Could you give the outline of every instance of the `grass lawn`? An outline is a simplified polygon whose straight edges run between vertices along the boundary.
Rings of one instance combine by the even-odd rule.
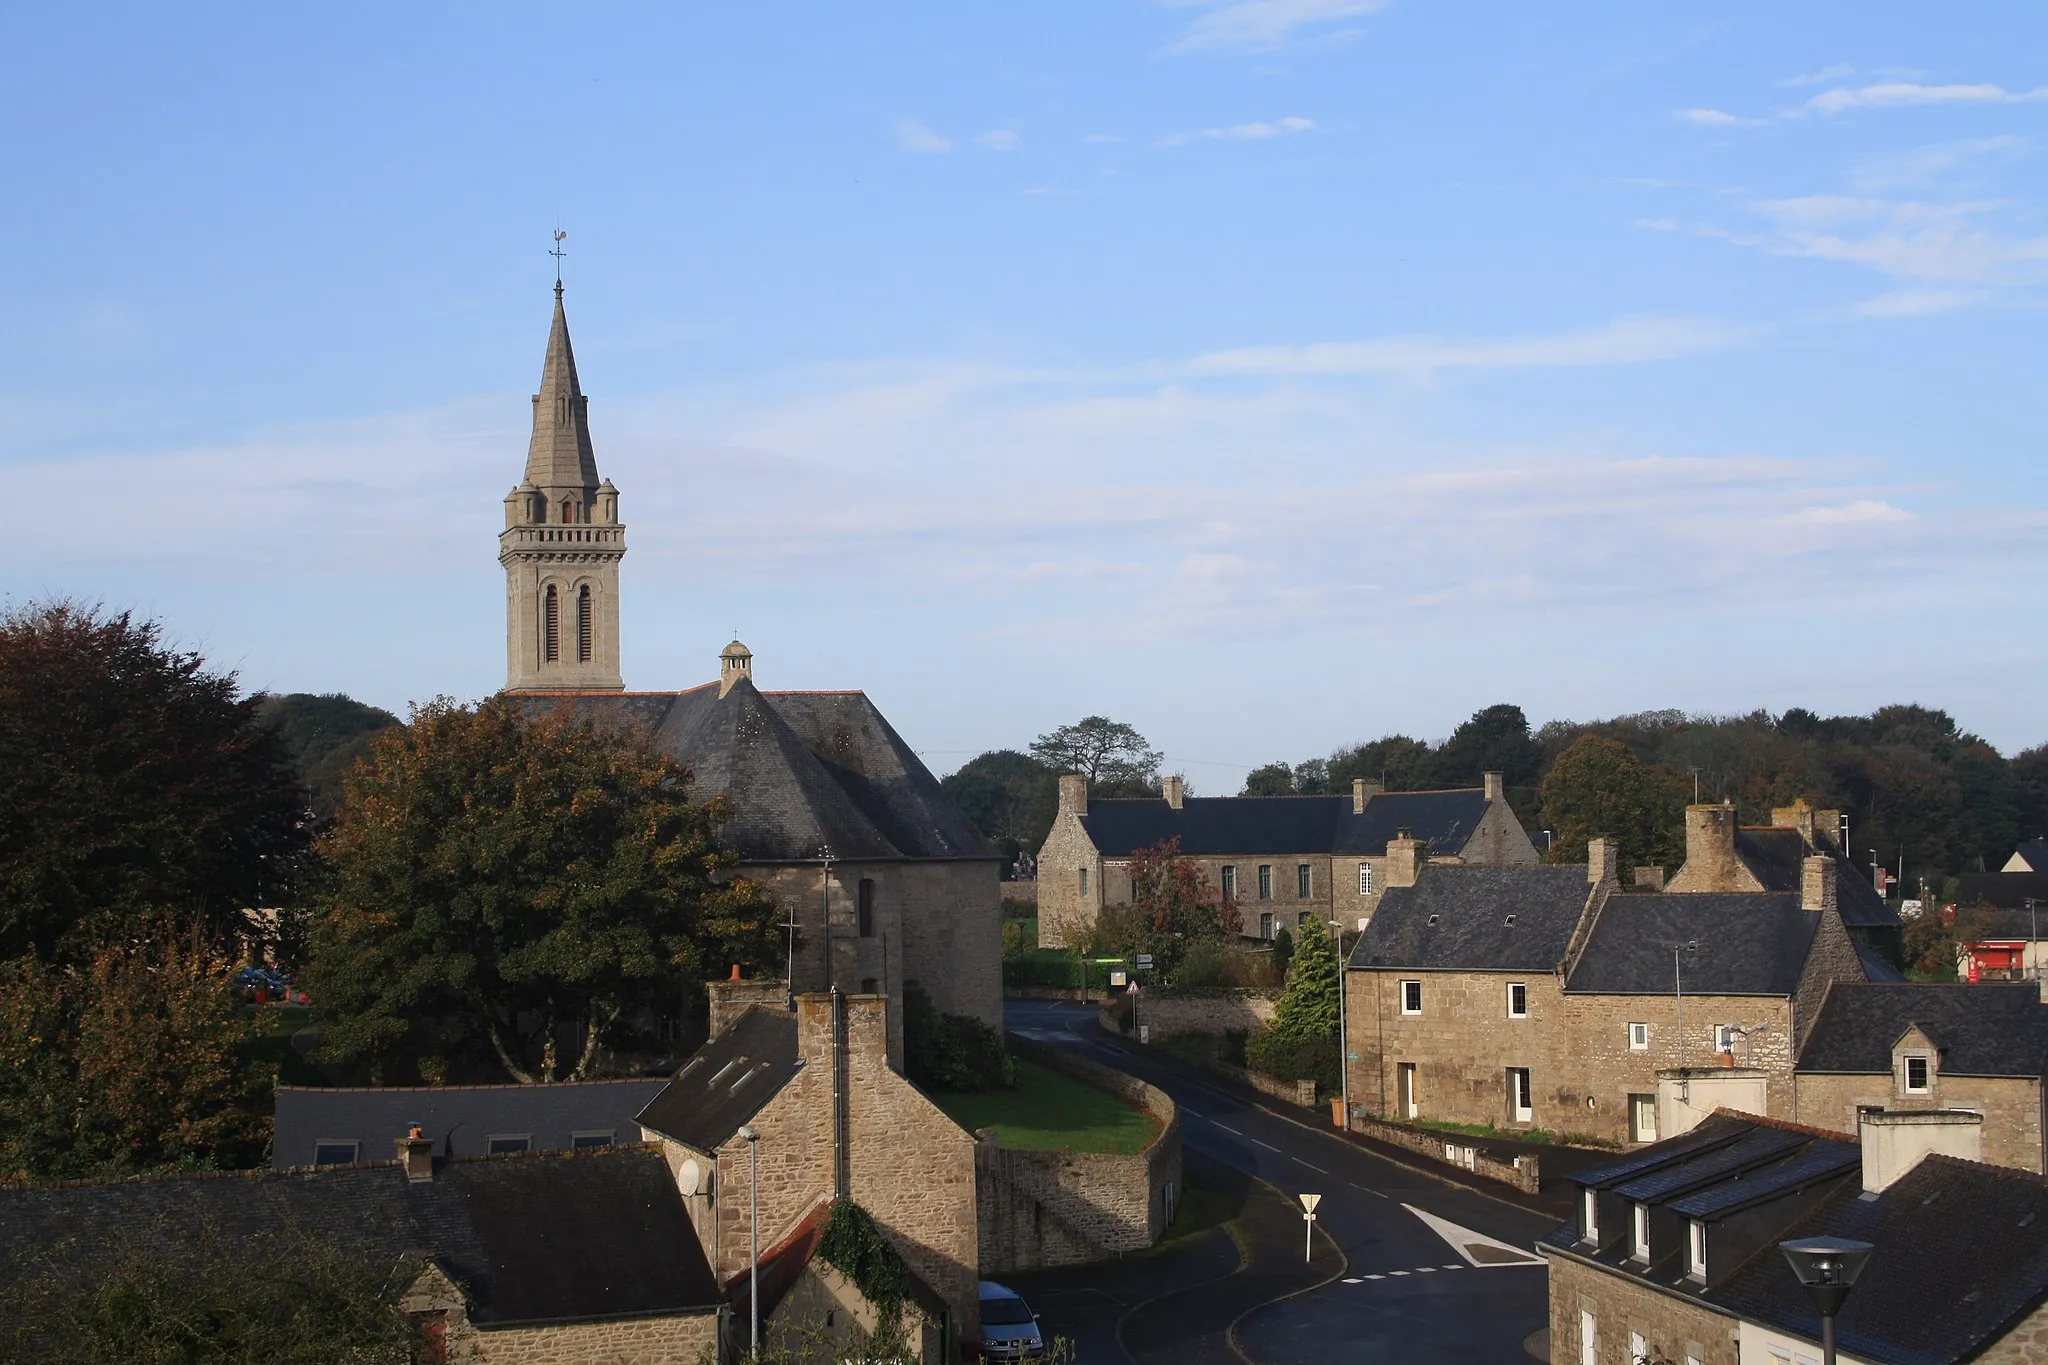
[[[1020,1149],[1054,1149],[1121,1154],[1140,1153],[1153,1139],[1161,1126],[1151,1115],[1097,1088],[1020,1057],[1017,1061],[1018,1083],[1016,1089],[969,1093],[938,1092],[931,1097],[950,1116],[969,1130],[995,1128],[1004,1146]]]

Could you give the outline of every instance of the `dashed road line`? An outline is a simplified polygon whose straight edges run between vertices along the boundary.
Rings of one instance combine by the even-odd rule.
[[[1272,1144],[1256,1138],[1250,1138],[1253,1143],[1279,1154],[1281,1150]]]
[[[1293,1160],[1311,1170],[1312,1170],[1324,1175],[1330,1175],[1328,1171],[1311,1163],[1297,1157]]]
[[[1223,1131],[1231,1133],[1237,1136],[1244,1136],[1241,1132],[1219,1121],[1215,1121],[1215,1126]]]

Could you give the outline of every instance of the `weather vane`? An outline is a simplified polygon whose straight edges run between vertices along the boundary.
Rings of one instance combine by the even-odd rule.
[[[556,286],[559,293],[562,285],[561,262],[567,253],[560,244],[565,240],[567,235],[565,231],[557,228],[552,235],[556,244],[548,253],[556,258],[557,268],[557,277]]]

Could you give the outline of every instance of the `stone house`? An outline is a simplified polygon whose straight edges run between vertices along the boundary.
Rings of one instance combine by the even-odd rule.
[[[1836,1321],[1843,1362],[2032,1362],[2048,1359],[2048,1187],[2041,1177],[1976,1162],[1980,1117],[1937,1110],[1866,1116],[1860,1138],[1722,1111],[1686,1133],[1574,1175],[1576,1217],[1537,1243],[1549,1264],[1550,1360],[1585,1365],[1820,1365],[1818,1314],[1777,1247],[1782,1240],[1829,1235],[1868,1242],[1876,1248]]]
[[[507,497],[499,555],[507,576],[507,689],[537,713],[565,709],[576,716],[633,728],[691,771],[696,796],[723,796],[732,814],[720,837],[739,856],[741,873],[763,886],[792,930],[792,989],[883,995],[890,1000],[892,1055],[900,1058],[902,989],[920,983],[940,1010],[1001,1026],[999,856],[868,697],[860,691],[760,691],[753,682],[753,655],[736,640],[719,655],[718,681],[675,692],[625,692],[620,664],[619,573],[626,546],[616,487],[600,479],[559,285],[524,479]]]
[[[1083,777],[1071,773],[1060,778],[1058,812],[1037,860],[1040,943],[1062,947],[1084,935],[1102,906],[1130,902],[1132,854],[1177,838],[1181,855],[1199,864],[1217,894],[1239,907],[1247,937],[1271,939],[1281,927],[1296,930],[1313,918],[1363,926],[1388,887],[1413,882],[1415,869],[1425,862],[1489,865],[1534,865],[1538,854],[1505,798],[1500,774],[1487,774],[1482,788],[1424,792],[1384,792],[1377,783],[1356,779],[1350,796],[1189,797],[1179,777],[1169,777],[1157,798],[1090,798]]]
[[[1795,1116],[1802,1121],[1853,1130],[1862,1114],[1898,1111],[1967,1110],[1981,1115],[1984,1160],[2036,1172],[2048,1170],[2044,1154],[2044,1074],[2048,1074],[2048,1011],[2033,983],[1997,984],[1910,983],[1832,986],[1799,1055],[1795,1073]]]
[[[745,1274],[755,1216],[761,1248],[776,1246],[795,1234],[821,1204],[849,1198],[873,1217],[912,1270],[944,1306],[946,1348],[976,1339],[978,1240],[975,1139],[890,1066],[886,998],[813,992],[796,997],[794,1011],[783,1005],[782,982],[712,984],[714,1034],[638,1117],[641,1128],[663,1151],[706,1258],[723,1282]],[[758,1166],[758,1195],[750,1182]]]
[[[1715,1060],[1759,1073],[1770,1113],[1793,1111],[1793,1058],[1832,981],[1867,981],[1866,969],[1835,908],[1835,860],[1813,855],[1800,893],[1627,891],[1620,887],[1617,846],[1596,838],[1586,866],[1482,867],[1431,864],[1421,868],[1412,886],[1391,888],[1347,961],[1348,1082],[1353,1103],[1381,1118],[1444,1120],[1647,1143],[1658,1137],[1659,1073]]]
[[[547,1365],[570,1360],[622,1365],[694,1365],[716,1346],[723,1299],[659,1151],[637,1144],[587,1151],[455,1159],[434,1157],[431,1139],[408,1139],[400,1130],[383,1160],[282,1172],[265,1170],[0,1189],[0,1279],[20,1273],[32,1253],[51,1255],[88,1277],[123,1253],[156,1247],[173,1263],[207,1238],[259,1246],[279,1228],[289,1228],[342,1251],[390,1263],[401,1309],[419,1318],[443,1359],[495,1365]]]

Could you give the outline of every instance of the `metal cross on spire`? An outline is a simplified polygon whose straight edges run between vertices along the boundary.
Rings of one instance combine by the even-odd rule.
[[[561,265],[562,260],[567,254],[560,244],[565,240],[567,235],[565,231],[558,228],[553,231],[554,246],[548,253],[555,258],[557,267],[556,294],[560,295],[563,287]]]

